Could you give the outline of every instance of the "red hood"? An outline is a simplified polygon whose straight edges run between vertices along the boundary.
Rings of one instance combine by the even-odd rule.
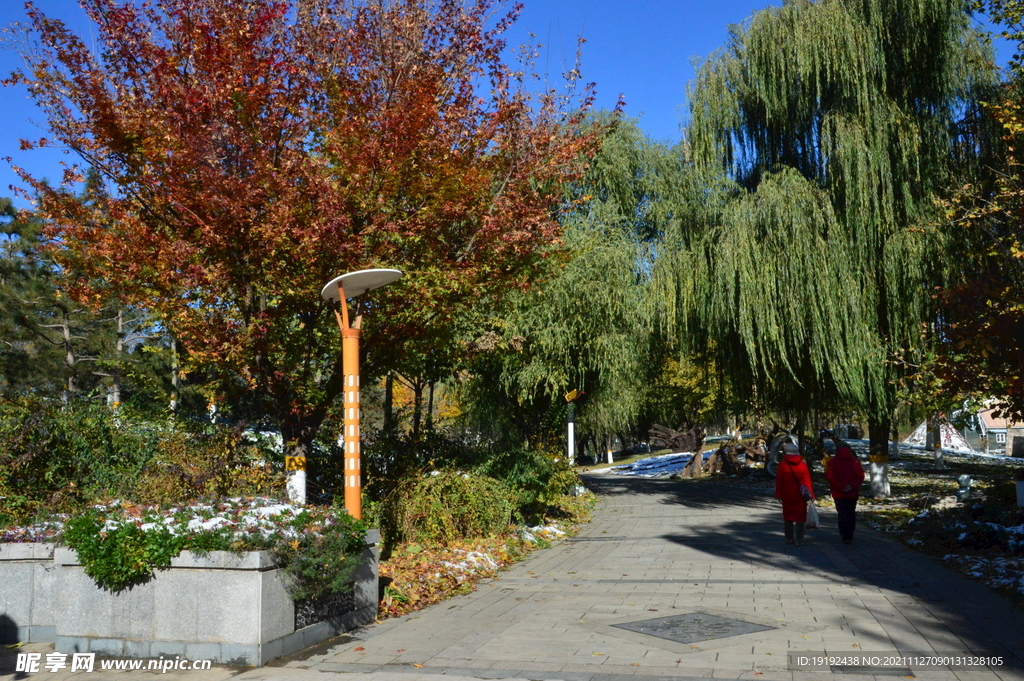
[[[855,458],[851,448],[846,445],[842,445],[837,448],[835,458],[840,459],[851,459]]]
[[[786,453],[784,458],[788,463],[795,464],[800,462],[803,460],[799,454],[790,454]]]

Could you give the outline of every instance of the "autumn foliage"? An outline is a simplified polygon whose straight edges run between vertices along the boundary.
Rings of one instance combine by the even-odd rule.
[[[402,282],[375,294],[363,345],[397,351],[403,341],[444,325],[459,305],[528,285],[542,251],[559,237],[556,216],[562,184],[577,176],[600,131],[583,122],[590,94],[528,93],[529,80],[504,62],[502,32],[517,18],[518,6],[493,23],[494,0],[156,0],[148,3],[82,0],[97,30],[97,54],[62,24],[26,4],[36,42],[24,70],[6,82],[26,85],[48,121],[50,135],[23,145],[67,147],[104,177],[106,192],[84,203],[73,189],[84,171],[69,164],[62,187],[50,187],[23,175],[40,197],[40,209],[69,269],[83,274],[68,287],[80,299],[97,301],[112,294],[155,311],[188,350],[190,366],[213,365],[244,390],[256,390],[292,444],[307,446],[340,388],[339,344],[332,311],[318,297],[323,284],[344,271],[393,266],[408,273]],[[387,362],[379,352],[370,362]]]
[[[1002,37],[1017,44],[1017,53],[1010,61],[1010,79],[1003,86],[999,96],[985,106],[1002,134],[1001,157],[987,180],[965,186],[946,207],[958,239],[958,278],[938,294],[945,307],[939,321],[944,342],[936,371],[950,390],[996,398],[998,409],[1012,419],[1024,419],[1024,161],[1019,153],[1024,140],[1024,65],[1021,61],[1024,44],[1024,3],[1019,0],[974,0],[972,8],[984,11],[994,23],[1003,26]]]

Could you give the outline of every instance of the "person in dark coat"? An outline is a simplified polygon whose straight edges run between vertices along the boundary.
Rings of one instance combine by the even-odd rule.
[[[815,498],[809,468],[801,457],[797,446],[791,443],[783,444],[784,458],[777,468],[775,496],[782,502],[786,542],[800,547],[803,540],[807,515],[807,501],[801,488],[807,491],[811,500]]]
[[[836,439],[837,447],[836,455],[827,463],[825,473],[830,485],[830,490],[837,510],[839,533],[844,544],[851,544],[856,524],[855,510],[859,494],[859,489],[865,477],[864,467],[846,443]]]

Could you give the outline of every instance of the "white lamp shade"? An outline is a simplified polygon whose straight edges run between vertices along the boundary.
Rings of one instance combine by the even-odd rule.
[[[321,295],[325,300],[338,301],[339,297],[338,289],[339,284],[343,287],[346,298],[355,298],[369,291],[394,282],[402,276],[403,272],[393,269],[368,269],[344,274],[331,280],[322,289]]]

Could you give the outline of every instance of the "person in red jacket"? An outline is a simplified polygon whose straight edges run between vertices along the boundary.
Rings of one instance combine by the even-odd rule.
[[[802,545],[807,517],[807,501],[815,498],[809,469],[801,457],[797,446],[790,442],[783,445],[784,456],[782,462],[777,466],[775,495],[782,503],[786,542],[798,546]]]
[[[830,489],[837,511],[839,533],[844,544],[851,544],[856,524],[855,510],[859,494],[859,489],[865,477],[864,468],[851,449],[846,443],[832,436],[837,445],[836,455],[828,462],[825,473],[830,485]]]

